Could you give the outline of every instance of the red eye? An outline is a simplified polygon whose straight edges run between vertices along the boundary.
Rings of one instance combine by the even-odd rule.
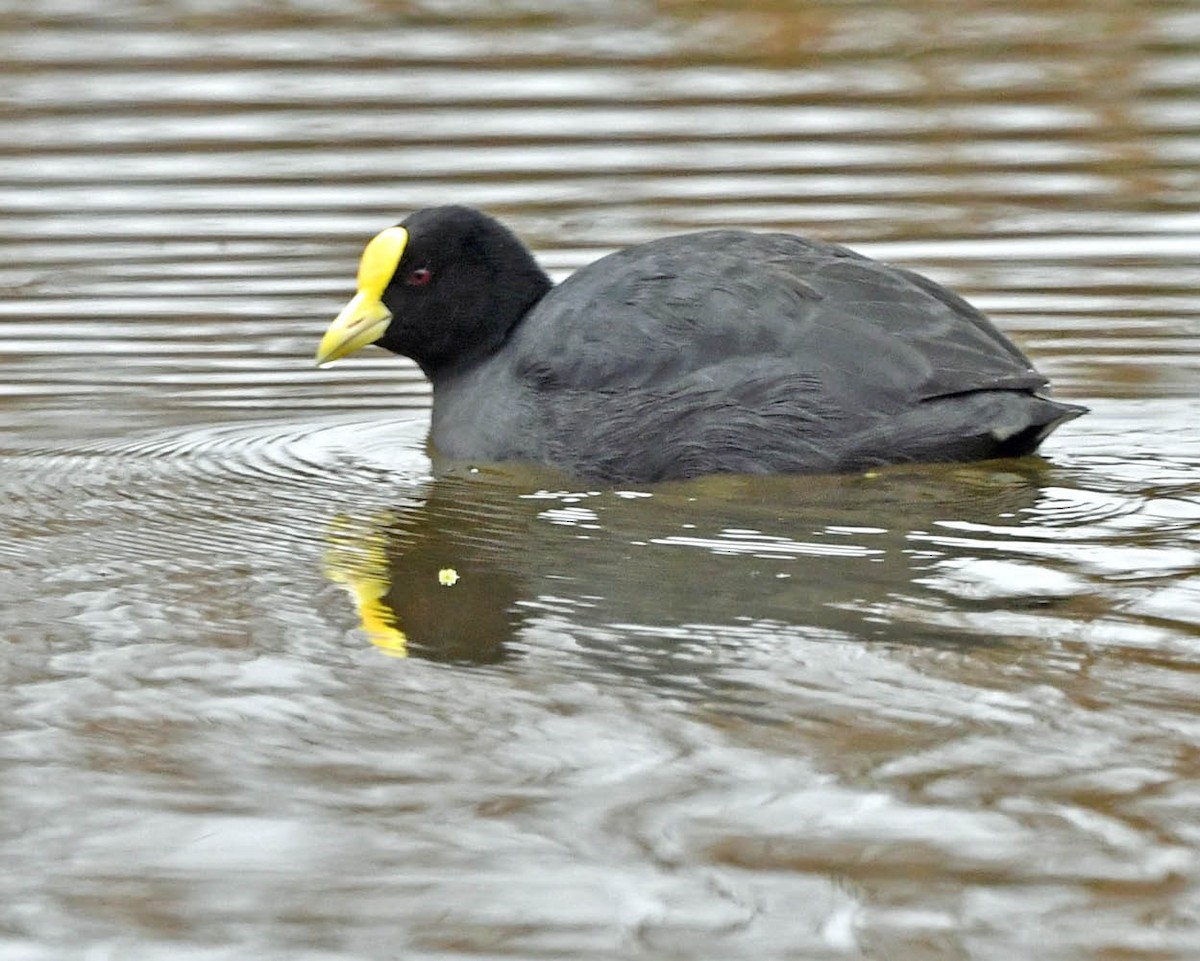
[[[405,284],[413,286],[422,286],[428,283],[432,279],[432,275],[431,271],[425,268],[418,268],[409,273],[405,279]]]

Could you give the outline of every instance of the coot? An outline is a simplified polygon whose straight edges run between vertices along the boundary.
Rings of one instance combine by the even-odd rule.
[[[835,473],[901,462],[961,461],[1030,454],[1054,428],[1086,410],[1048,398],[1047,380],[987,318],[958,296],[919,274],[865,257],[843,247],[786,234],[720,230],[667,237],[604,256],[555,287],[523,244],[500,222],[472,208],[450,206],[422,209],[367,243],[358,271],[358,292],[325,333],[316,360],[327,364],[372,343],[416,361],[433,386],[432,443],[447,458],[476,462],[524,461],[603,482],[652,482],[717,473]]]

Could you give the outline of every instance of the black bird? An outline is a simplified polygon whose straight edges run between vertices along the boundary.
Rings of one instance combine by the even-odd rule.
[[[965,300],[921,275],[864,257],[843,247],[789,235],[720,230],[664,238],[607,255],[554,286],[524,245],[502,224],[475,209],[451,205],[421,210],[370,240],[361,258],[357,294],[325,333],[316,360],[325,364],[373,343],[414,360],[433,384],[432,443],[447,458],[476,462],[523,461],[601,481],[651,482],[717,473],[836,473],[912,461],[959,461],[1030,454],[1056,426],[1086,411],[1046,397],[1048,383],[1020,350]]]

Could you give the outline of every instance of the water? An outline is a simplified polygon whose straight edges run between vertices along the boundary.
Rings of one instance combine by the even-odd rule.
[[[1194,3],[965,4],[948,13],[922,4],[409,4],[77,3],[0,4],[0,457],[0,811],[0,959],[591,958],[1192,959],[1200,942],[1200,310],[1200,9]],[[1030,352],[1064,397],[1094,408],[1051,438],[1044,460],[894,469],[856,478],[713,479],[655,489],[604,490],[507,469],[434,477],[424,446],[430,397],[414,367],[379,355],[313,370],[315,341],[348,295],[363,240],[415,207],[446,200],[482,205],[512,224],[558,278],[616,246],[713,225],[782,228],[821,236],[921,270],[967,294]]]

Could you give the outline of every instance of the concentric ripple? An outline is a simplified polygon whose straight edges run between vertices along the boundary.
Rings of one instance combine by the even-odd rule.
[[[316,421],[269,421],[206,426],[68,448],[20,451],[6,457],[6,528],[15,554],[34,564],[29,545],[77,529],[102,528],[93,555],[114,547],[175,555],[182,551],[256,540],[268,528],[275,543],[318,538],[313,521],[332,512],[339,498],[351,498],[357,505],[376,501],[395,503],[412,484],[428,474],[428,462],[421,450],[426,424],[422,418],[398,419],[394,416],[367,419],[361,415]]]

